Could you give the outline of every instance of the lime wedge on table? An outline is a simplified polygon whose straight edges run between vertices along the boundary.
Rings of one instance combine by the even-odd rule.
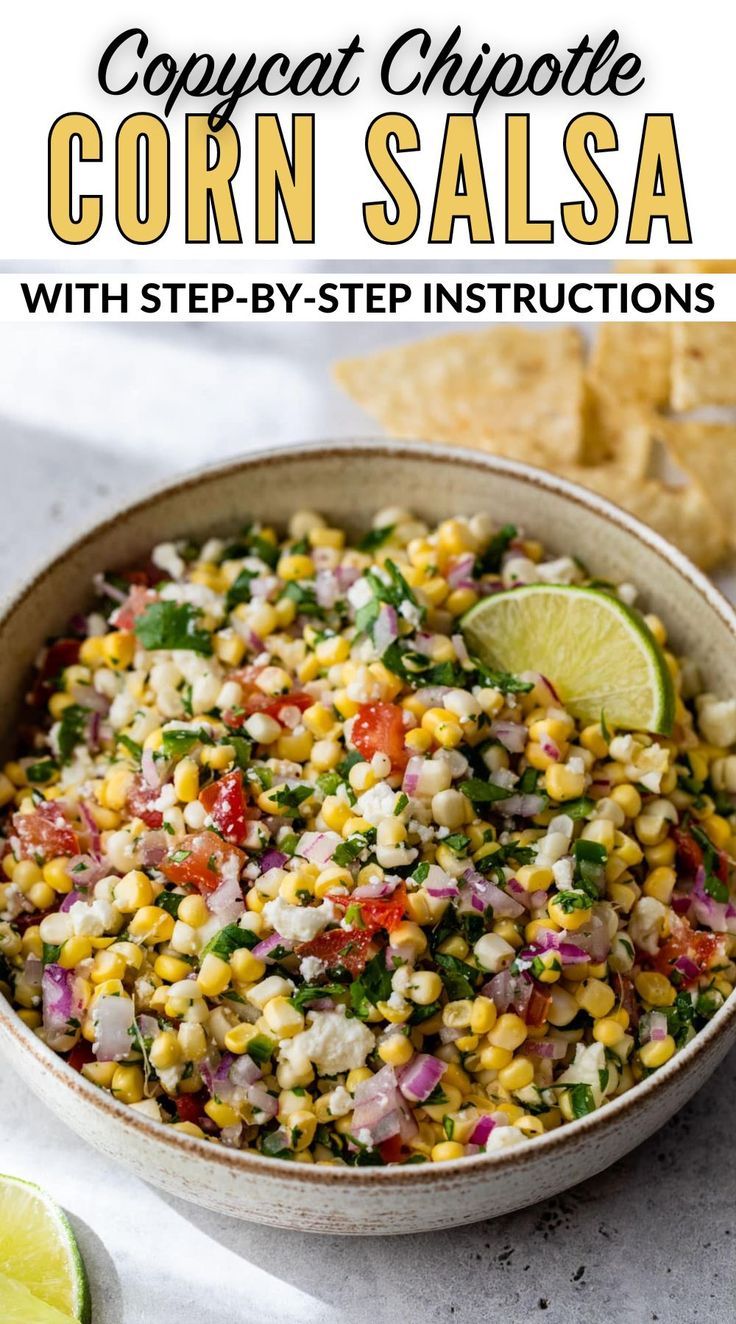
[[[469,652],[487,666],[516,674],[530,670],[540,672],[551,681],[564,705],[576,719],[590,723],[599,721],[603,712],[608,726],[664,734],[671,730],[674,713],[674,689],[662,651],[642,619],[618,599],[603,591],[577,586],[540,584],[525,586],[484,598],[463,617],[462,628]]]
[[[64,1318],[87,1324],[90,1318],[89,1292],[85,1270],[71,1227],[64,1213],[39,1187],[14,1177],[0,1175],[0,1318],[4,1324],[19,1321],[29,1324],[50,1324]],[[30,1313],[23,1314],[24,1302],[26,1310],[30,1304]]]

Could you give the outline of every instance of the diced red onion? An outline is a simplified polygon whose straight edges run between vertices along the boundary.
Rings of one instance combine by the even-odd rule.
[[[315,831],[302,834],[296,848],[296,853],[311,862],[320,866],[327,864],[331,859],[336,849],[342,842],[342,838],[338,833],[330,831],[320,832]]]
[[[446,571],[445,577],[453,589],[475,587],[475,582],[473,578],[473,571],[475,563],[475,556],[471,553],[466,553],[452,558]]]
[[[349,565],[341,564],[336,568],[335,573],[339,584],[342,591],[345,591],[353,585],[361,575],[361,571],[357,567]]]
[[[99,859],[101,855],[101,836],[99,827],[89,806],[83,799],[79,804],[80,815],[84,821],[89,836],[90,854]]]
[[[700,977],[700,967],[690,958],[685,955],[681,955],[674,961],[674,969],[680,973],[687,984],[692,983]]]
[[[330,611],[342,593],[337,577],[333,571],[328,569],[319,570],[315,578],[315,597],[319,606]]]
[[[261,873],[265,873],[275,868],[282,868],[287,863],[289,858],[285,853],[273,849],[266,852],[263,856],[260,862]]]
[[[398,637],[398,617],[395,607],[383,603],[373,627],[373,640],[377,650],[381,655]]]
[[[503,1013],[512,1008],[516,1014],[523,1018],[534,988],[533,981],[524,974],[515,975],[508,970],[502,970],[483,986],[482,991],[484,995],[492,998],[498,1011]]]
[[[652,1041],[661,1041],[667,1036],[668,1030],[668,1025],[666,1016],[662,1012],[656,1011],[652,1011],[650,1018],[649,1036]]]
[[[701,925],[714,931],[727,932],[727,903],[719,902],[707,893],[705,887],[706,876],[704,866],[700,865],[697,870],[695,882],[691,895],[692,910],[695,917]]]
[[[532,817],[540,813],[546,804],[543,797],[533,793],[527,794],[515,794],[505,799],[497,801],[494,806],[497,811],[506,816]]]
[[[442,1025],[439,1031],[439,1037],[442,1043],[446,1044],[454,1042],[466,1032],[458,1028],[449,1027]]]
[[[545,755],[554,761],[558,761],[561,756],[560,750],[556,743],[547,736],[543,736],[540,741],[540,745]]]
[[[484,911],[490,905],[493,909],[494,917],[517,918],[523,913],[524,907],[504,890],[473,868],[468,868],[462,876],[461,900],[458,909],[465,914],[472,909]]]
[[[402,784],[402,789],[408,796],[412,797],[416,794],[425,760],[422,756],[416,755],[410,758],[407,764]]]
[[[416,1054],[412,1060],[401,1070],[397,1078],[398,1088],[405,1098],[414,1103],[422,1103],[432,1092],[447,1069],[447,1064],[428,1054]]]
[[[390,880],[385,878],[375,880],[362,885],[355,889],[351,895],[351,899],[358,900],[384,897],[389,896],[393,893],[398,885],[398,879]]]
[[[145,1038],[154,1038],[159,1032],[159,1024],[156,1018],[146,1014],[142,1014],[137,1017],[137,1025],[141,1035]]]
[[[87,853],[71,857],[66,866],[66,871],[76,888],[87,890],[92,887],[99,881],[110,874],[110,869],[99,859]]]
[[[262,1085],[254,1083],[248,1086],[246,1090],[248,1101],[253,1107],[257,1111],[264,1114],[269,1117],[274,1117],[278,1112],[279,1106],[278,1099],[269,1093]]]
[[[369,1079],[360,1083],[355,1090],[355,1104],[352,1122],[353,1134],[367,1130],[374,1146],[398,1134],[405,1141],[411,1139],[417,1132],[417,1124],[398,1088],[395,1072],[391,1066],[387,1065]]]
[[[567,1042],[560,1039],[551,1038],[543,1040],[527,1040],[524,1045],[524,1053],[552,1060],[561,1060],[565,1055],[568,1048]]]
[[[590,958],[589,952],[581,946],[569,941],[564,933],[556,932],[545,929],[538,929],[535,934],[534,941],[535,946],[544,951],[554,950],[559,954],[561,963],[569,965],[588,962]]]
[[[126,996],[109,996],[105,995],[98,998],[92,1010],[92,1018],[95,1031],[94,1050],[98,1061],[119,1061],[128,1056],[132,1046],[130,1030],[134,1022],[134,1008],[132,1000]]]
[[[509,752],[522,753],[525,749],[529,733],[525,724],[504,720],[497,720],[491,723],[490,735],[501,743]]]
[[[40,994],[42,985],[43,966],[41,960],[32,953],[26,956],[23,967],[23,977],[24,981],[34,994]]]
[[[275,949],[280,947],[287,951],[291,951],[293,947],[293,941],[284,938],[276,932],[259,943],[252,950],[253,956],[260,960],[264,960],[268,962],[271,958],[271,954]]]
[[[206,904],[211,913],[222,920],[223,924],[234,923],[243,915],[245,904],[238,874],[237,862],[233,868],[224,870],[220,882],[217,887],[206,895]]]
[[[421,631],[414,634],[413,644],[414,650],[426,656],[430,656],[433,643],[433,635]]]
[[[469,1143],[475,1145],[484,1146],[496,1124],[490,1114],[483,1114],[476,1123],[474,1128],[469,1137]]]
[[[93,577],[93,583],[96,593],[100,596],[104,596],[109,598],[113,601],[122,604],[127,601],[128,593],[120,589],[108,581],[102,573],[96,573]]]
[[[256,577],[252,579],[249,586],[251,595],[251,598],[266,599],[270,597],[279,586],[279,581],[275,576],[268,575]]]
[[[262,1071],[255,1061],[246,1053],[236,1057],[229,1069],[229,1078],[236,1085],[244,1087],[252,1085],[262,1078]]]
[[[156,868],[161,862],[169,848],[169,837],[165,831],[153,830],[144,835],[141,839],[140,849],[141,861],[144,868]]]
[[[416,697],[419,702],[427,707],[443,707],[446,695],[451,692],[453,687],[440,685],[422,687],[416,691]]]
[[[159,788],[161,784],[161,779],[154,755],[152,749],[144,749],[141,759],[141,773],[146,784],[153,789]]]
[[[77,683],[71,686],[70,693],[74,702],[99,716],[106,716],[110,709],[110,700],[91,686]]]
[[[59,911],[65,913],[69,911],[76,902],[85,899],[83,895],[78,891],[74,890],[64,896],[59,907]]]
[[[457,659],[462,664],[470,661],[469,655],[464,638],[461,634],[452,634],[451,641],[454,647]]]
[[[606,959],[610,950],[610,941],[607,924],[599,915],[594,914],[591,918],[582,928],[575,931],[575,944],[587,951],[591,960],[595,963],[600,963]]]

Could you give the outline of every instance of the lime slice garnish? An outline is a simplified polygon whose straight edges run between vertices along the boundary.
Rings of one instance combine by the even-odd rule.
[[[469,652],[487,666],[517,675],[526,671],[540,672],[551,682],[570,714],[586,724],[600,721],[602,713],[609,727],[668,734],[672,728],[675,700],[673,684],[662,650],[641,617],[608,592],[579,586],[539,584],[521,587],[484,598],[463,617],[462,629]]]
[[[4,1324],[75,1324],[75,1317],[59,1310],[48,1304],[32,1293],[21,1283],[0,1272],[0,1317]]]
[[[0,1282],[0,1320],[37,1320],[41,1324],[63,1316],[87,1324],[90,1318],[89,1291],[85,1269],[72,1229],[63,1211],[37,1186],[14,1177],[0,1175],[0,1273],[4,1276]],[[22,1309],[24,1288],[37,1299],[38,1316],[11,1313]],[[5,1308],[5,1295],[11,1303]],[[46,1306],[49,1313],[39,1313]]]

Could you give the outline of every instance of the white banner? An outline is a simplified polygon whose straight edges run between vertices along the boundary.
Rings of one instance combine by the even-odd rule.
[[[733,250],[736,175],[726,155],[733,116],[733,12],[720,0],[603,4],[533,0],[506,7],[427,0],[420,6],[284,1],[276,5],[202,5],[194,0],[166,0],[134,8],[128,0],[40,0],[8,8],[3,20],[1,256],[6,260],[240,258],[328,259],[509,258],[520,266],[533,257],[725,257]],[[210,132],[206,118],[217,110],[221,127]]]
[[[405,275],[393,269],[385,272],[271,273],[260,275],[214,271],[188,276],[169,273],[123,275],[115,273],[82,276],[54,273],[17,273],[0,275],[0,322],[169,322],[176,321],[279,322],[392,322],[485,323],[524,320],[529,322],[621,320],[654,321],[736,321],[736,275],[656,275],[591,273],[530,275],[526,273],[460,275],[456,272]]]

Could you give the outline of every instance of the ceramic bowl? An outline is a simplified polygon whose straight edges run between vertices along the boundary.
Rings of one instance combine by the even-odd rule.
[[[675,647],[698,660],[708,687],[725,696],[736,693],[736,614],[711,583],[660,537],[602,499],[547,473],[476,453],[418,445],[350,442],[263,452],[173,483],[131,506],[79,539],[30,583],[6,610],[0,622],[0,702],[9,716],[19,703],[33,658],[45,635],[62,629],[72,613],[85,605],[93,572],[133,564],[153,543],[188,533],[196,535],[236,528],[252,515],[283,525],[295,508],[315,507],[347,526],[365,527],[377,509],[401,502],[432,522],[456,513],[488,512],[497,522],[513,521],[538,536],[554,551],[577,554],[602,578],[635,581],[645,605],[666,620]],[[498,1215],[548,1197],[600,1171],[647,1138],[691,1097],[717,1066],[736,1037],[736,996],[732,996],[703,1032],[654,1075],[593,1114],[509,1152],[434,1165],[354,1169],[301,1165],[228,1150],[174,1131],[138,1115],[86,1081],[41,1043],[0,996],[0,1042],[8,1061],[32,1090],[68,1125],[103,1152],[169,1192],[230,1215],[284,1227],[343,1234],[410,1233],[466,1223]],[[13,739],[10,715],[5,722],[7,741]]]

